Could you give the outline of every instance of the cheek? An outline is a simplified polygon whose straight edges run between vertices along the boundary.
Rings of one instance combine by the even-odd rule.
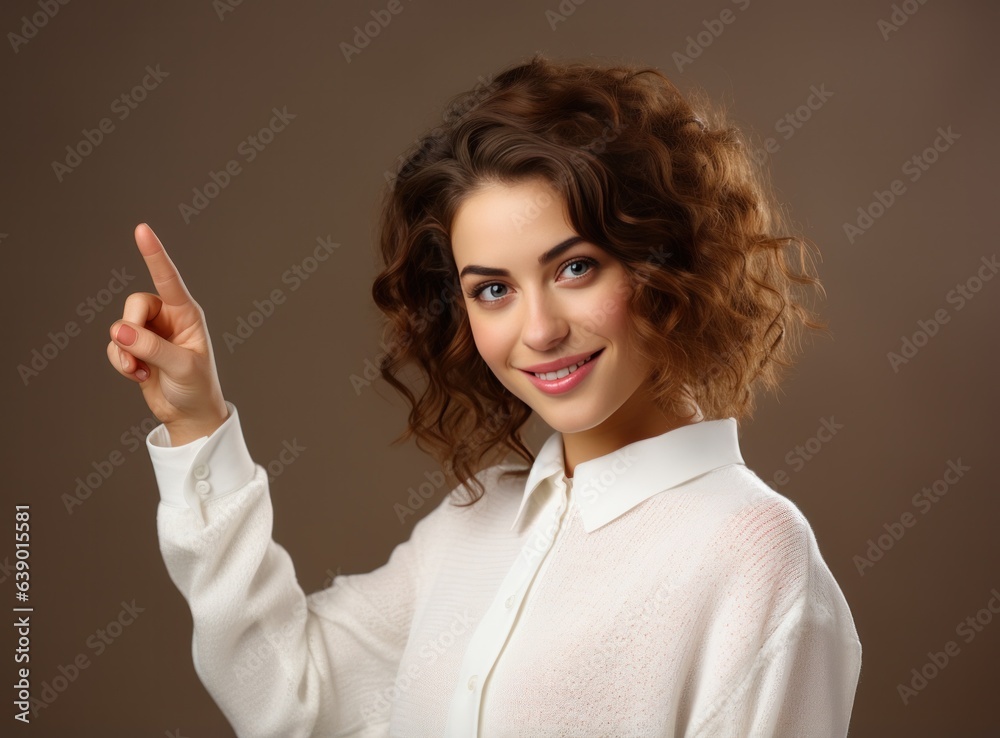
[[[608,339],[619,345],[621,351],[630,329],[627,308],[628,293],[619,284],[610,286],[594,297],[587,307],[585,316],[581,315],[581,323],[585,332]]]
[[[503,325],[499,322],[470,320],[470,326],[478,352],[497,380],[510,392],[528,402],[525,398],[521,396],[513,372],[510,366],[511,352],[513,345],[513,339],[503,329]]]
[[[615,341],[624,346],[627,342],[627,338],[631,327],[627,312],[627,307],[625,298],[619,295],[614,295],[607,300],[606,304],[607,308],[606,313],[606,329],[608,333]]]
[[[628,305],[633,289],[626,275],[622,274],[620,279],[608,293],[605,299],[607,309],[608,331],[614,334],[615,340],[624,346],[628,345],[632,330],[631,321],[628,312]]]
[[[504,366],[506,357],[504,342],[502,335],[497,326],[490,321],[477,320],[470,317],[470,326],[477,349],[483,359],[490,368],[495,370]]]

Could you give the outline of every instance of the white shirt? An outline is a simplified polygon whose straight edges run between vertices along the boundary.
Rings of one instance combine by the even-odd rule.
[[[288,552],[271,539],[272,512],[265,469],[248,454],[235,406],[227,402],[231,415],[212,435],[172,449],[164,425],[151,431],[146,441],[162,498],[157,518],[161,549],[169,574],[192,608],[193,656],[199,677],[240,736],[517,736],[803,737],[846,735],[861,664],[861,647],[849,606],[819,551],[812,529],[794,504],[768,486],[742,462],[734,418],[696,422],[577,465],[572,480],[565,477],[561,434],[550,435],[526,478],[500,479],[506,463],[480,473],[486,496],[468,508],[449,504],[467,500],[454,489],[372,573],[336,576],[330,588],[307,596],[300,590]],[[365,494],[335,486],[323,494]]]

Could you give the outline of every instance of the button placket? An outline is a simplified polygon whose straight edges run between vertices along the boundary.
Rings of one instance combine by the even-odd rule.
[[[455,698],[461,701],[464,707],[449,714],[447,736],[478,736],[478,720],[486,693],[489,676],[506,644],[516,627],[517,614],[539,571],[563,528],[564,513],[567,508],[566,486],[553,478],[554,493],[557,499],[549,500],[545,511],[539,510],[542,515],[518,555],[517,559],[502,585],[508,596],[499,593],[474,634],[463,661],[463,674],[466,678],[464,691],[459,685]]]
[[[564,530],[564,512],[567,508],[567,501],[564,485],[558,483],[557,488],[561,499],[553,508],[551,504],[546,529],[552,531],[551,535],[546,535],[539,550],[535,551],[534,560],[520,585],[504,601],[504,606],[511,624],[507,631],[507,637],[510,637],[516,615],[515,605],[519,604],[527,594],[530,589],[536,585],[538,574],[547,560],[556,540]]]

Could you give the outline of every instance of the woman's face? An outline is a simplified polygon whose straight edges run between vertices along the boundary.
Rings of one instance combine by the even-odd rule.
[[[540,415],[551,428],[570,435],[609,425],[613,428],[636,428],[650,412],[649,400],[637,392],[651,368],[629,348],[630,327],[625,308],[630,289],[623,263],[594,244],[582,240],[571,227],[565,202],[544,179],[531,179],[513,186],[489,185],[468,196],[457,211],[451,234],[453,253],[460,277],[464,302],[478,351],[501,383]],[[547,363],[560,367],[590,358],[567,377],[565,368],[554,381],[536,378],[530,370],[541,371]]]

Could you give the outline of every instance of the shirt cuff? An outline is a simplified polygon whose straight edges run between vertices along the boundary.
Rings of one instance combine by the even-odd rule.
[[[191,508],[204,523],[202,503],[235,491],[247,484],[255,475],[255,464],[247,449],[236,406],[225,400],[230,415],[213,433],[179,446],[172,446],[168,430],[162,423],[147,434],[146,443],[163,504],[170,507]]]

